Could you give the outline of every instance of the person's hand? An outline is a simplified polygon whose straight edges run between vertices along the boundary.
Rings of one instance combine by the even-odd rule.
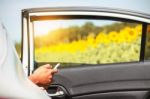
[[[37,69],[34,71],[34,73],[29,76],[29,79],[34,83],[41,87],[42,87],[46,88],[48,85],[52,83],[53,74],[57,72],[57,70],[52,69],[52,66],[48,64],[41,66]]]

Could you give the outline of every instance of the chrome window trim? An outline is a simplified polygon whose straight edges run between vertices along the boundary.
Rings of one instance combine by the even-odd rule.
[[[29,32],[29,37],[30,45],[29,43],[30,48],[29,46],[30,53],[29,58],[30,56],[29,60],[30,60],[29,64],[30,68],[29,74],[33,74],[32,73],[34,69],[34,55],[33,57],[34,53],[33,55],[34,49],[34,48],[33,44],[34,46],[33,41],[34,40],[33,37],[34,34],[32,33],[34,33],[33,24],[30,20],[29,18],[29,30],[30,34]]]
[[[22,22],[23,26],[22,31],[23,29],[22,38],[23,38],[22,45],[23,43],[22,48],[22,53],[21,58],[22,56],[22,62],[23,68],[25,72],[26,75],[28,75],[28,65],[29,67],[28,60],[28,43],[27,30],[27,19],[25,18],[23,18],[23,24]]]
[[[150,23],[150,19],[148,19],[136,16],[122,14],[118,13],[114,13],[102,12],[87,12],[77,11],[75,12],[71,11],[65,12],[66,11],[62,12],[47,12],[33,13],[28,14],[31,16],[43,16],[44,14],[44,16],[59,15],[88,15],[99,16],[103,17],[101,16],[106,17],[104,16],[109,17],[121,18],[128,19],[138,21],[149,23]]]

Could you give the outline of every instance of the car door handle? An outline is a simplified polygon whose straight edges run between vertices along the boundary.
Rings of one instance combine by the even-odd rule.
[[[65,98],[69,95],[68,94],[65,88],[60,85],[50,85],[46,91],[47,91],[47,95],[50,97],[52,97],[52,99],[67,99]]]
[[[52,97],[56,97],[63,96],[65,95],[63,91],[57,91],[56,93],[50,94],[48,92],[48,96]]]

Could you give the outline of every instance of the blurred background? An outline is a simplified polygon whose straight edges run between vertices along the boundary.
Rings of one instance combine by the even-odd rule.
[[[86,6],[103,7],[109,7],[118,8],[134,10],[139,12],[143,12],[148,13],[150,14],[150,0],[0,0],[0,20],[2,21],[5,26],[7,30],[14,42],[20,42],[21,38],[21,10],[26,8],[43,7],[54,7],[71,6]]]
[[[20,45],[17,45],[18,44],[20,44],[21,40],[21,11],[22,9],[40,7],[67,7],[80,6],[84,6],[101,7],[107,7],[121,9],[134,10],[132,11],[142,12],[150,14],[150,0],[0,0],[0,21],[4,24],[6,28],[8,33],[12,39],[15,44],[19,52]],[[92,35],[87,35],[86,39],[83,40],[88,40],[88,36],[90,40],[90,36],[92,39]],[[131,28],[133,27],[129,27],[133,30],[133,29],[137,29],[137,27]],[[137,55],[135,59],[136,59],[136,61],[139,56]],[[96,37],[98,35],[95,35],[95,39]],[[138,39],[137,40],[136,39],[138,45]],[[38,45],[37,48],[39,48]],[[140,51],[139,47],[138,48]],[[133,24],[132,26],[134,26]],[[138,26],[137,24],[136,26]],[[98,32],[100,32],[99,30]],[[109,30],[108,32],[110,32]],[[90,33],[89,31],[88,33]],[[96,33],[95,31],[94,33]],[[138,38],[138,36],[136,37]],[[86,26],[86,23],[85,24]],[[95,56],[94,57],[95,59]]]

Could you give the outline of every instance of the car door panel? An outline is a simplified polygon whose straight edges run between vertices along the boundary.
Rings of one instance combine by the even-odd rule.
[[[92,94],[80,96],[73,97],[72,99],[144,99],[148,97],[147,94],[148,96],[148,92],[146,91],[126,91],[124,92],[116,92],[102,93]]]
[[[119,64],[99,66],[93,66],[79,67],[60,69],[58,73],[55,76],[53,85],[54,84],[62,85],[68,92],[71,96],[77,96],[89,94],[109,92],[120,91],[128,91],[135,90],[133,91],[140,90],[146,90],[150,88],[150,74],[149,76],[150,69],[149,62],[144,62],[146,63],[140,62],[142,63],[131,63]]]

